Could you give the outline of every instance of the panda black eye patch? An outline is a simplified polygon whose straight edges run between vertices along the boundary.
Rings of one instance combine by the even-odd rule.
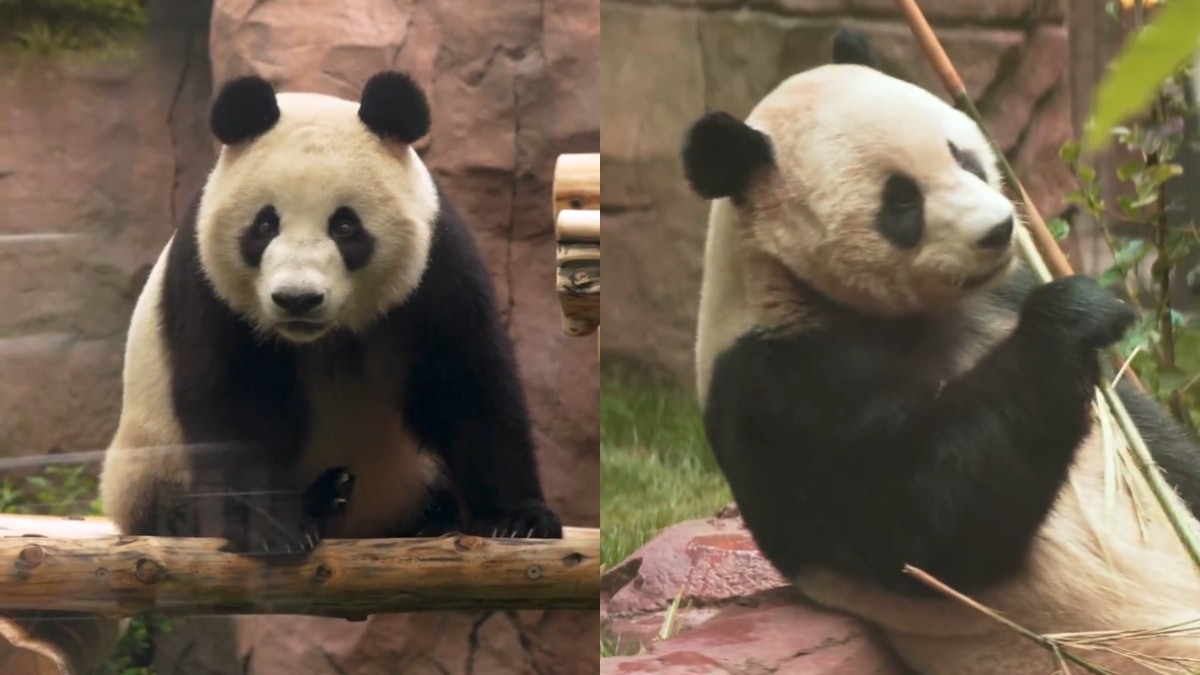
[[[375,243],[375,239],[363,226],[360,218],[354,209],[346,206],[339,206],[328,219],[328,232],[331,239],[336,243],[346,268],[350,270],[360,269],[367,264],[373,254]]]
[[[952,142],[947,141],[951,153],[955,160],[961,168],[985,181],[987,178],[981,162],[975,154],[969,151],[961,150]]]
[[[253,268],[259,265],[266,248],[274,237],[278,235],[280,224],[280,218],[272,205],[266,205],[257,212],[250,225],[244,229],[239,239],[240,253],[246,265]]]
[[[897,247],[910,248],[917,246],[923,236],[925,224],[924,218],[923,197],[920,187],[912,177],[897,173],[889,176],[884,184],[880,207],[876,215],[875,227],[882,236]]]

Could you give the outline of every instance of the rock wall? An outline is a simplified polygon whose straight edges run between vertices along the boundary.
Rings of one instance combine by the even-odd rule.
[[[154,257],[173,229],[174,215],[196,190],[214,155],[205,130],[206,107],[211,88],[206,40],[209,9],[206,2],[152,2],[147,41],[142,48],[100,58],[72,56],[49,59],[6,55],[0,65],[0,457],[16,457],[63,451],[93,451],[103,449],[118,420],[123,335],[130,311]]]
[[[468,0],[367,0],[350,4],[314,0],[152,0],[148,41],[137,53],[105,60],[33,59],[0,63],[0,368],[0,457],[103,449],[117,421],[124,326],[149,266],[174,228],[175,216],[198,189],[215,153],[205,120],[213,87],[234,76],[257,72],[281,88],[304,89],[356,98],[365,79],[382,68],[410,70],[427,90],[433,110],[433,132],[419,149],[471,224],[493,272],[531,402],[548,498],[569,525],[598,526],[598,378],[594,342],[562,335],[556,296],[550,190],[554,158],[565,152],[594,152],[598,149],[599,0],[512,0],[487,4]],[[388,673],[529,673],[572,675],[597,671],[595,611],[454,613],[371,617],[367,622],[271,617],[179,621],[160,645],[158,673]]]
[[[756,102],[786,76],[828,61],[833,31],[848,24],[867,32],[884,58],[886,69],[948,99],[891,0],[602,0],[601,29],[603,33],[601,93],[604,248],[607,285],[603,311],[603,358],[618,357],[663,367],[692,385],[692,354],[707,204],[692,195],[683,179],[678,155],[686,127],[709,107],[745,117]],[[1041,213],[1048,217],[1062,211],[1061,199],[1071,182],[1058,157],[1058,149],[1071,135],[1070,97],[1065,76],[1068,50],[1064,0],[941,0],[921,5],[999,143],[1004,147]]]

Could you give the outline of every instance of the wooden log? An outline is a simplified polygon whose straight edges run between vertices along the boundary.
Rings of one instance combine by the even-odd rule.
[[[600,196],[600,155],[594,154],[562,154],[556,162],[553,189],[553,208],[557,246],[557,292],[560,302],[562,325],[565,333],[572,336],[586,336],[598,330],[600,303],[600,220],[599,216]]]
[[[118,536],[103,519],[69,520],[31,516],[0,516],[0,564],[10,572],[0,577],[0,611],[34,609],[79,612],[120,618],[147,611],[163,614],[302,614],[361,618],[373,613],[431,610],[494,609],[598,609],[599,584],[599,531],[594,528],[566,528],[563,540],[527,539],[492,539],[463,535],[408,539],[326,540],[301,561],[270,563],[218,550],[220,539]]]
[[[599,152],[589,154],[564,154],[559,156],[555,165],[552,190],[554,203],[553,210],[555,217],[561,210],[600,210],[600,196],[601,174]]]
[[[558,264],[557,287],[562,313],[563,332],[573,336],[583,336],[596,332],[600,321],[600,211],[564,210],[559,212],[555,225],[558,242],[557,260]]]
[[[233,614],[269,613],[323,615],[359,620],[374,612],[493,608],[597,608],[599,587],[599,531],[593,528],[565,528],[563,540],[488,539],[454,535],[433,539],[328,540],[302,561],[271,564],[217,550],[221,540],[120,536],[111,521],[100,517],[72,518],[0,514],[0,564],[10,572],[0,577],[0,673],[7,675],[83,675],[98,667],[115,645],[128,617],[144,611],[174,615],[208,613]]]

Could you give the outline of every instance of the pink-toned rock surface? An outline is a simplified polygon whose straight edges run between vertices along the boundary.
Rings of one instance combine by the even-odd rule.
[[[302,0],[158,0],[151,0],[148,42],[133,54],[107,59],[33,59],[0,63],[0,433],[0,457],[104,448],[118,418],[123,337],[129,313],[149,267],[174,228],[176,216],[200,186],[214,156],[206,111],[214,87],[233,76],[258,73],[284,89],[303,89],[356,98],[367,77],[384,68],[408,69],[427,89],[433,110],[433,132],[418,148],[471,224],[495,279],[532,408],[547,497],[569,525],[598,526],[598,372],[594,342],[562,334],[555,290],[555,257],[550,196],[553,165],[559,154],[599,149],[599,0],[365,0],[349,3]],[[498,673],[586,674],[596,672],[597,613],[593,611],[422,614],[372,617],[365,622],[287,617],[180,620],[158,646],[158,673]],[[69,233],[75,238],[47,239],[46,233]]]
[[[854,25],[872,38],[888,70],[950,100],[891,0],[703,0],[602,2],[601,23],[603,35],[601,93],[604,240],[607,287],[604,305],[603,355],[659,365],[689,384],[707,204],[688,191],[678,159],[686,127],[708,107],[741,116],[786,76],[828,61],[832,35],[840,25]],[[1068,51],[1064,1],[1008,0],[945,0],[921,5],[998,142],[1004,147],[1040,211],[1048,217],[1061,213],[1071,180],[1057,153],[1072,128],[1066,76]]]
[[[603,577],[602,586],[602,639],[616,655],[600,660],[603,675],[631,675],[637,673],[666,673],[670,675],[703,675],[709,673],[820,675],[898,675],[904,672],[877,635],[858,620],[814,607],[790,587],[758,552],[748,531],[736,516],[687,521],[667,528]],[[669,620],[669,637],[663,641],[657,636]],[[669,609],[679,599],[675,616],[668,620]]]
[[[0,59],[0,453],[0,457],[42,454],[54,450],[101,450],[118,419],[123,334],[146,268],[170,234],[174,215],[197,188],[213,154],[203,129],[211,86],[204,37],[208,28],[204,2],[153,1],[150,30],[144,47],[127,54],[49,59],[6,55]]]

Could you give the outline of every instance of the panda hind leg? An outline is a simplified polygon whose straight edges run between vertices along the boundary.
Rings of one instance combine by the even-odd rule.
[[[320,536],[324,538],[332,525],[343,515],[353,494],[355,476],[342,466],[329,469],[305,489],[302,498],[307,517],[316,523]]]

